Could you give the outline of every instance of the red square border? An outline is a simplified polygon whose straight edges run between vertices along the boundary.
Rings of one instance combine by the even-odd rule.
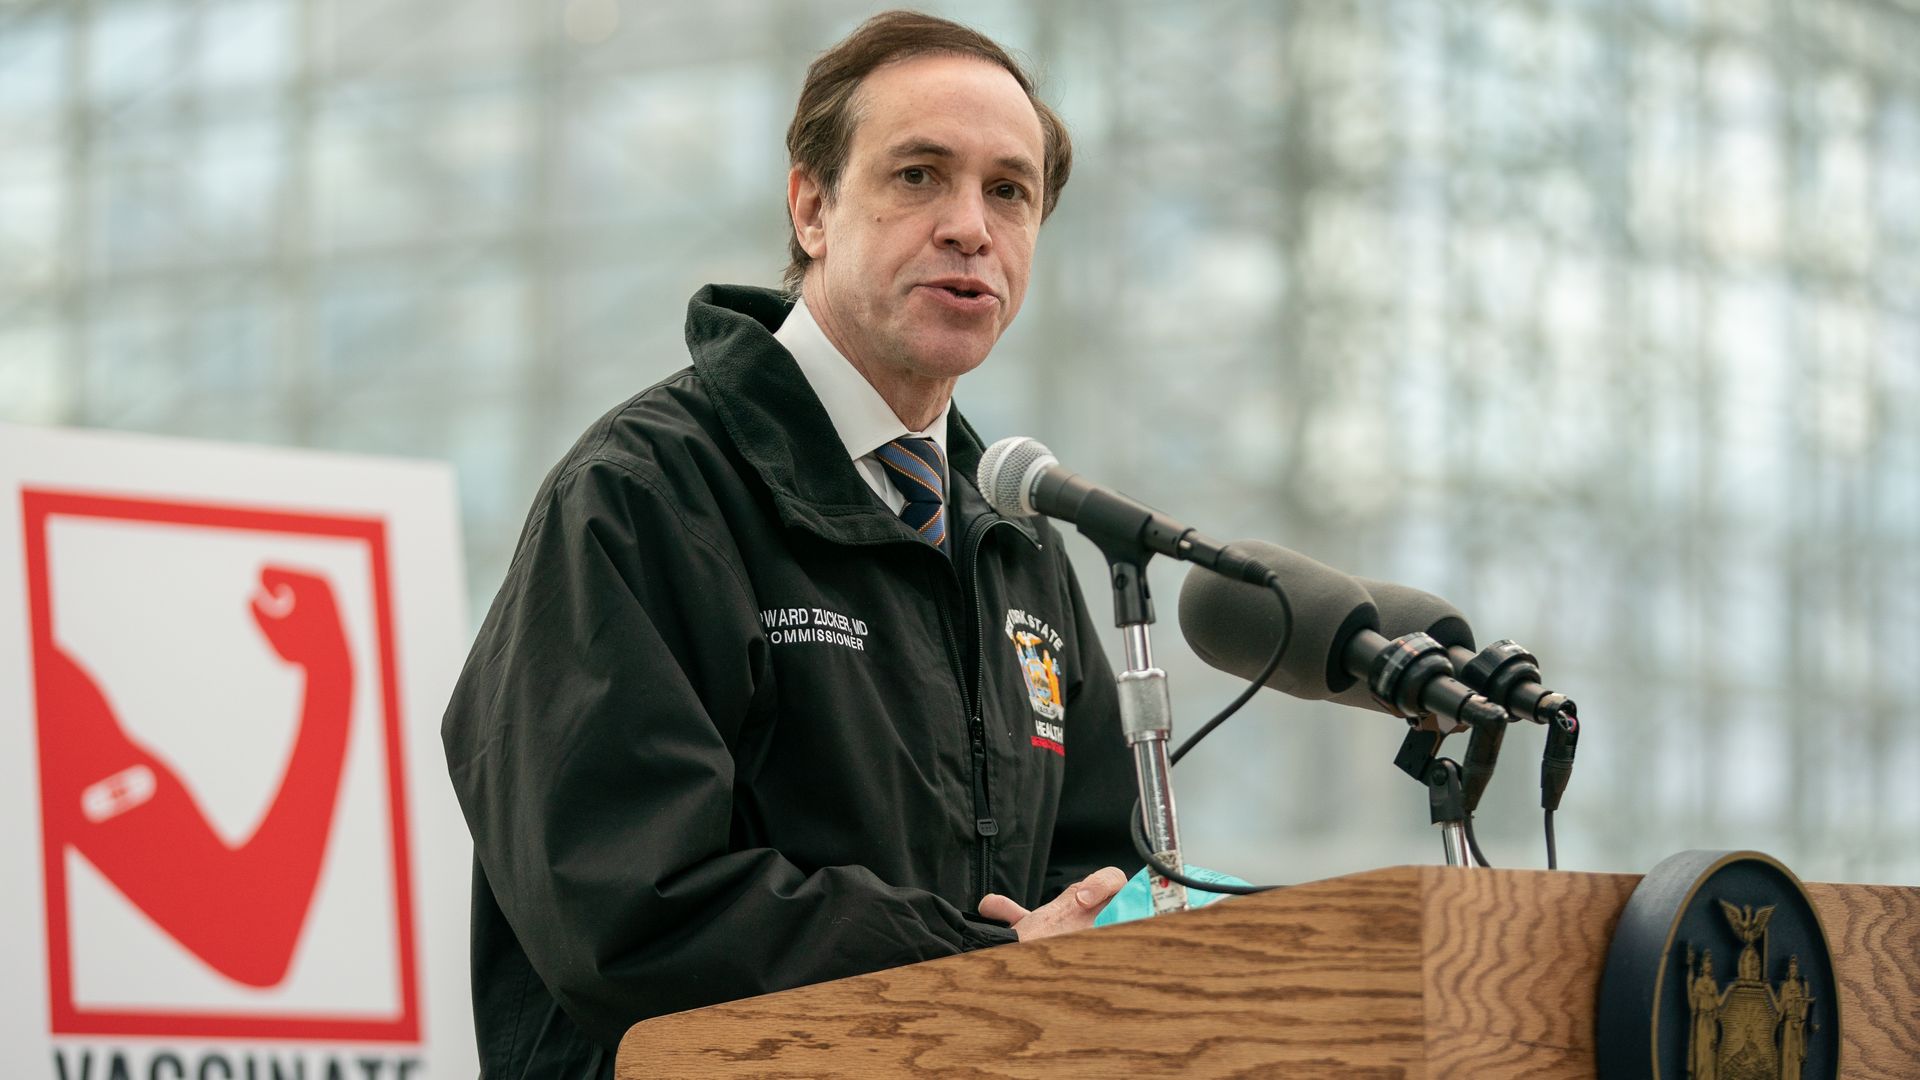
[[[418,987],[409,867],[411,863],[405,805],[405,776],[385,524],[384,520],[202,503],[171,502],[61,490],[21,488],[30,623],[37,671],[42,652],[52,647],[52,616],[47,554],[48,518],[65,516],[358,540],[368,545],[373,584],[386,753],[401,1010],[397,1020],[381,1021],[306,1013],[255,1015],[81,1009],[73,1002],[64,849],[42,825],[51,1028],[54,1035],[177,1036],[418,1043],[420,1035]]]

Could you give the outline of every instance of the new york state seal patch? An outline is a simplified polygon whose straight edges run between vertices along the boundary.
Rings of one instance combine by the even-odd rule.
[[[1687,851],[1664,860],[1636,887],[1615,931],[1602,980],[1596,1027],[1598,1073],[1601,1077],[1659,1080],[1828,1080],[1838,1075],[1841,1022],[1837,987],[1824,928],[1797,878],[1778,861],[1757,852]]]

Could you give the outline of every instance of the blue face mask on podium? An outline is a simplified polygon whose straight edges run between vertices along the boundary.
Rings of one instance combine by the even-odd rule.
[[[1093,922],[1096,927],[1116,924],[1150,917],[1153,913],[1152,899],[1146,870],[1143,866],[1113,898]],[[1186,864],[1183,871],[1184,875],[1198,881],[1236,885],[1249,885],[1246,881],[1230,875]],[[1188,889],[1189,908],[1198,908],[1226,898],[1225,894]]]

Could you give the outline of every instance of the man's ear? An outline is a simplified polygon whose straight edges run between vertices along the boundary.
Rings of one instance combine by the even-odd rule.
[[[791,219],[799,245],[811,258],[820,259],[826,254],[826,237],[824,221],[825,203],[821,187],[803,167],[795,165],[789,171],[787,200]]]

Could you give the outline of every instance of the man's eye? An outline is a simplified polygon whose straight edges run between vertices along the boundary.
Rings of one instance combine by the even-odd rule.
[[[1002,183],[994,187],[993,191],[996,196],[1007,201],[1023,201],[1026,197],[1026,191],[1016,184],[1008,183]]]
[[[919,185],[927,181],[929,177],[926,169],[919,167],[908,167],[900,171],[900,178],[909,185]]]

